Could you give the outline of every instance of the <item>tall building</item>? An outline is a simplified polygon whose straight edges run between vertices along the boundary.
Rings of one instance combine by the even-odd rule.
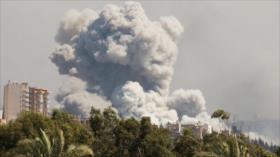
[[[48,90],[40,88],[29,87],[29,110],[35,112],[39,112],[46,116],[47,114],[48,97],[49,94]]]
[[[4,98],[3,115],[3,119],[7,119],[5,120],[8,121],[17,117],[17,114],[21,112],[21,111],[25,111],[28,110],[28,84],[26,83],[13,83],[9,82],[8,84],[4,86]]]
[[[16,118],[19,113],[23,111],[28,111],[39,112],[43,114],[43,115],[47,115],[48,95],[49,94],[48,90],[40,88],[31,87],[30,88],[26,82],[22,83],[17,83],[8,81],[10,82],[8,84],[4,86],[4,97],[3,114],[3,118],[7,121],[9,121]]]

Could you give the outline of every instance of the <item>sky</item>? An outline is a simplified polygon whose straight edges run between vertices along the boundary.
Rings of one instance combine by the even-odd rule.
[[[150,19],[157,20],[162,16],[174,16],[181,22],[185,30],[178,44],[179,50],[178,59],[174,66],[175,70],[171,90],[180,88],[189,89],[200,89],[204,94],[207,104],[208,111],[212,112],[218,108],[222,108],[232,113],[234,117],[241,120],[264,119],[279,119],[279,20],[279,1],[206,1],[161,1],[142,1],[142,5]],[[1,97],[0,101],[2,106],[3,86],[9,81],[26,81],[32,86],[45,87],[51,91],[50,104],[57,104],[53,98],[58,88],[62,85],[66,78],[59,75],[56,67],[49,59],[50,54],[54,51],[55,45],[54,37],[58,29],[60,20],[66,11],[73,8],[80,10],[86,8],[101,10],[104,5],[108,3],[122,5],[121,1],[63,1],[59,2],[53,1],[1,1]]]

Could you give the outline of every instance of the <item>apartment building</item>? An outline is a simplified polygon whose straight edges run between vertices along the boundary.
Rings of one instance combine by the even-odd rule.
[[[3,117],[7,122],[11,120],[17,118],[18,114],[24,111],[28,111],[39,112],[43,114],[43,115],[47,115],[48,97],[49,93],[47,89],[40,88],[34,87],[30,87],[29,88],[28,83],[24,82],[23,83],[11,82],[9,81],[7,85],[4,86],[4,98],[3,113]]]

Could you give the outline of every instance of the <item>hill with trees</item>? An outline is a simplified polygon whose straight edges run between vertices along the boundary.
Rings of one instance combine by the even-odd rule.
[[[275,157],[280,156],[280,148],[275,149],[275,153],[265,150],[256,143],[252,143],[247,137],[242,134],[238,135],[233,135],[226,133],[218,133],[214,132],[206,135],[203,139],[198,139],[193,135],[191,130],[185,129],[183,134],[174,139],[171,136],[169,131],[161,126],[152,125],[148,117],[144,117],[139,121],[133,118],[127,119],[119,118],[115,112],[109,107],[102,112],[92,108],[90,115],[90,119],[83,124],[75,117],[67,113],[55,109],[50,117],[45,117],[37,113],[27,112],[21,113],[17,119],[6,124],[0,126],[0,157],[93,157],[91,156],[99,157]]]

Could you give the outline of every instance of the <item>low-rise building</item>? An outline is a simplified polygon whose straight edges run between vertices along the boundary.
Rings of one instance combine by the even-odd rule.
[[[166,128],[170,131],[171,135],[171,136],[174,140],[177,136],[179,136],[181,132],[181,125],[179,121],[175,122],[177,123],[172,123],[168,122],[166,125]]]
[[[5,119],[1,119],[0,117],[0,125],[2,125],[6,124],[6,120]]]
[[[182,131],[186,129],[190,129],[194,135],[195,136],[200,139],[204,139],[203,138],[208,132],[209,126],[206,124],[201,124],[198,123],[194,124],[187,124],[181,125],[181,127]]]
[[[198,123],[194,124],[180,124],[180,122],[175,122],[177,123],[167,123],[166,128],[170,131],[171,135],[172,138],[176,138],[178,135],[182,134],[185,129],[190,129],[195,137],[200,138],[198,139],[203,139],[203,138],[209,131],[209,126],[206,124],[202,124]]]

